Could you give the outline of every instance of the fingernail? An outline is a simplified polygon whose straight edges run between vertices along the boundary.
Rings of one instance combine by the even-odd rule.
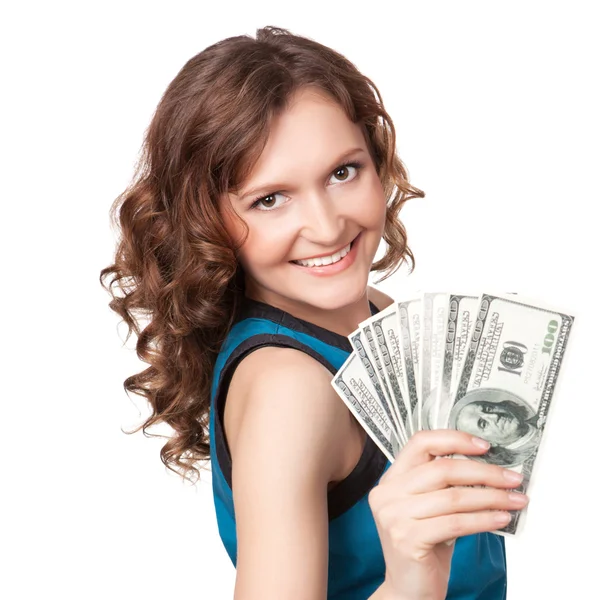
[[[523,479],[523,475],[509,470],[504,470],[504,476],[510,483],[517,484],[521,483]]]
[[[476,447],[481,448],[487,450],[490,448],[490,443],[485,440],[482,439],[477,437],[473,437],[472,440],[473,443]]]
[[[510,501],[521,505],[525,505],[529,502],[529,498],[524,494],[513,492],[512,492],[508,494],[508,496]]]
[[[510,513],[506,512],[502,512],[495,515],[494,520],[498,525],[505,525],[509,523],[511,518],[511,517]]]

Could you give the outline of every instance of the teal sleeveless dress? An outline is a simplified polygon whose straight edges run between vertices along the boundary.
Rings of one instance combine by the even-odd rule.
[[[235,516],[231,486],[231,458],[224,432],[223,419],[227,390],[235,368],[243,358],[254,350],[266,346],[290,347],[307,353],[326,367],[334,375],[353,349],[346,337],[303,320],[273,306],[247,298],[243,308],[222,346],[217,359],[212,382],[209,432],[213,495],[220,537],[231,560],[236,566],[237,550]],[[368,435],[363,452],[353,471],[328,492],[329,539],[328,598],[335,600],[363,600],[368,598],[384,580],[385,564],[375,523],[368,502],[368,494],[391,464]],[[452,562],[447,600],[506,600],[506,565],[504,539],[496,534],[484,533],[459,538],[456,542]],[[378,313],[377,307],[370,302],[372,314]]]

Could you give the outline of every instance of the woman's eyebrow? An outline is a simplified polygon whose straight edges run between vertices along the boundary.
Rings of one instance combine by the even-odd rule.
[[[266,192],[269,190],[280,189],[285,189],[289,187],[288,184],[282,182],[278,183],[275,182],[271,183],[266,182],[255,186],[253,188],[246,191],[242,190],[237,197],[240,202],[250,196],[254,196],[259,193]],[[333,162],[326,172],[328,173],[350,156],[356,153],[366,153],[363,147],[356,147],[345,151]]]

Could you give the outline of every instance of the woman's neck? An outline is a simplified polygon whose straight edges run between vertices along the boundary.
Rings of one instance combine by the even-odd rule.
[[[284,311],[295,317],[309,322],[343,336],[347,337],[356,330],[360,322],[367,320],[371,316],[371,312],[367,288],[362,296],[354,303],[334,309],[325,309],[274,293],[269,290],[262,290],[258,291],[247,285],[246,290],[246,296],[251,299],[271,305]]]

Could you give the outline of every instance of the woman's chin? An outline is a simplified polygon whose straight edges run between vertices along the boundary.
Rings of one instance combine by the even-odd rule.
[[[351,305],[355,304],[361,300],[365,293],[366,287],[354,285],[352,286],[344,286],[338,287],[332,286],[330,290],[323,288],[316,294],[307,299],[311,304],[324,310],[338,310]]]

